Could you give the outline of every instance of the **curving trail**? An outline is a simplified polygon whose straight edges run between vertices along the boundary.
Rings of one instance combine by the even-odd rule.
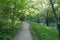
[[[17,34],[12,40],[32,40],[32,37],[29,30],[29,25],[30,27],[29,23],[25,22],[24,21],[21,29],[20,31],[19,29],[19,32]]]

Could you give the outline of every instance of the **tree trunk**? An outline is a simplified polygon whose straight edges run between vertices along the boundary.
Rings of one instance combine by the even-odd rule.
[[[59,37],[60,39],[60,24],[57,24],[57,26]]]
[[[48,17],[48,13],[47,11],[46,22],[47,26],[49,26]]]
[[[46,18],[46,22],[47,26],[49,26],[48,19],[49,18]]]
[[[53,0],[50,0],[51,6],[52,6],[52,10],[54,14],[55,21],[57,25],[58,32],[59,34],[58,34],[60,38],[60,36],[60,24],[58,24],[58,18],[55,11],[53,2],[51,1]]]
[[[38,17],[38,23],[40,23],[40,19]]]

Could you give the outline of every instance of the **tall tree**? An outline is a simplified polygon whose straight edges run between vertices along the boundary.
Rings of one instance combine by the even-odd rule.
[[[56,14],[56,13],[53,2],[54,1],[50,0],[50,3],[52,7],[52,10],[54,14],[55,21],[57,25],[57,27],[59,34],[59,38],[60,36],[60,24],[58,22],[58,18]]]

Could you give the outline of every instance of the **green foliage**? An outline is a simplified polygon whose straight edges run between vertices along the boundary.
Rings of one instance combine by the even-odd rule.
[[[14,26],[16,27],[10,27],[12,26],[7,27],[3,27],[0,31],[0,40],[11,40],[11,39],[16,33],[20,28],[21,26],[21,22],[18,23]],[[4,23],[3,25],[5,26]]]
[[[31,30],[34,31],[32,33],[34,37],[34,35],[40,40],[59,40],[58,35],[58,34],[57,30],[47,27],[43,25],[40,25],[36,23],[32,22],[30,22],[31,26]]]
[[[26,0],[22,1],[24,0],[0,0],[0,40],[11,40],[9,39],[13,37],[11,36],[15,36],[14,35],[19,28],[21,27],[21,23],[19,19],[21,13],[19,13],[19,11],[23,12],[20,10],[24,10],[26,5],[27,5],[26,2]]]
[[[20,25],[20,20],[23,21],[25,20],[29,21],[29,20],[34,22],[38,22],[38,19],[40,22],[41,20],[45,20],[46,19],[45,16],[46,16],[46,9],[48,12],[49,15],[48,14],[49,22],[53,22],[52,19],[54,20],[53,16],[55,16],[52,13],[51,7],[47,5],[50,5],[50,4],[48,4],[49,3],[48,0],[46,1],[46,0],[35,0],[34,2],[33,0],[0,0],[0,40],[9,40],[13,35],[20,28],[18,27]],[[36,25],[33,23],[32,27],[33,26],[33,28],[37,32],[36,34],[39,34],[39,36],[37,36],[39,38],[40,37],[40,33],[41,33],[41,36],[44,36],[44,37],[41,38],[41,39],[45,37],[45,35],[47,35],[48,36],[48,34],[47,33],[48,33],[47,29],[43,27],[41,27],[41,30],[40,30],[40,26],[39,27],[36,27],[34,28],[34,24],[35,26],[38,26],[37,24]],[[44,5],[43,8],[41,6],[42,6],[42,4],[45,4],[48,8],[44,8]],[[49,37],[53,38],[53,36],[55,35],[55,32],[54,31],[52,32],[54,34],[52,37],[49,35]],[[55,12],[60,12],[60,6],[58,6],[59,10]],[[54,1],[54,3],[57,3],[56,1],[58,0],[53,0]],[[60,1],[58,1],[58,5],[60,4]],[[45,31],[46,33],[44,33],[43,31]],[[57,10],[57,7],[55,7],[56,9]],[[57,15],[59,15],[59,13]],[[42,29],[43,31],[41,31]],[[56,32],[56,34],[58,33]],[[46,34],[44,35],[44,34]],[[42,26],[42,25],[41,25]],[[43,29],[44,29],[44,30]],[[40,31],[39,30],[40,30]],[[49,31],[50,31],[50,30]],[[40,32],[41,31],[41,32]],[[46,31],[47,31],[47,32]],[[41,32],[42,32],[42,33]],[[48,37],[47,38],[48,38]],[[47,39],[46,39],[47,40]],[[50,40],[50,39],[49,40]],[[51,40],[52,40],[52,39]]]

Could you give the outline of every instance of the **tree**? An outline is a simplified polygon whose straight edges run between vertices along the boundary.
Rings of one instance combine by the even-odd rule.
[[[59,34],[59,38],[60,36],[60,24],[58,22],[58,18],[56,14],[56,13],[53,2],[54,1],[50,0],[51,6],[52,6],[52,10],[54,14],[55,21],[57,25],[57,27]]]

